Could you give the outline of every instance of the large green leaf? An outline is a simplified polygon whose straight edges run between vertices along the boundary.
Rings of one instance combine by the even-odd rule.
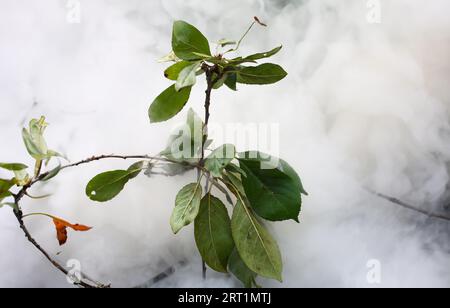
[[[161,122],[169,120],[180,112],[186,104],[189,98],[191,91],[191,86],[176,92],[175,85],[172,85],[159,95],[153,102],[149,109],[149,113],[150,121],[153,123]]]
[[[105,202],[111,200],[119,194],[124,188],[128,181],[136,177],[142,170],[143,162],[139,162],[134,164],[127,170],[118,170],[106,172],[98,175],[91,180],[88,184],[86,188],[86,194],[91,200],[99,202]]]
[[[287,75],[283,68],[276,64],[266,63],[258,66],[252,67],[245,67],[239,70],[237,74],[237,81],[238,83],[254,85],[261,85],[272,84],[284,79]]]
[[[200,182],[196,183],[193,183],[186,186],[178,193],[176,198],[175,207],[172,214],[170,222],[172,229],[172,231],[176,234],[184,227],[190,224],[194,221],[197,216],[199,211],[202,194],[202,188]]]
[[[180,72],[176,83],[175,86],[176,91],[180,91],[181,89],[195,85],[197,76],[197,72],[201,65],[201,62],[197,62],[193,64],[186,67]]]
[[[0,163],[0,168],[11,171],[20,171],[24,170],[28,168],[29,167],[23,164],[17,163]]]
[[[282,258],[277,244],[269,233],[256,218],[250,209],[243,202],[242,198],[239,198],[234,210],[231,224],[233,237],[240,256],[249,269],[258,274],[264,277],[282,281]]]
[[[175,21],[173,25],[172,43],[172,47],[174,52],[178,58],[189,61],[200,59],[201,57],[194,53],[203,54],[209,56],[211,56],[210,46],[206,38],[198,29],[191,25],[183,21]]]
[[[201,203],[199,213],[195,221],[195,238],[198,249],[203,259],[209,267],[216,271],[227,273],[227,266],[229,257],[234,247],[234,243],[231,232],[231,222],[225,205],[217,198],[208,193],[202,200]]]
[[[229,263],[228,267],[230,272],[238,279],[242,282],[245,288],[252,288],[253,286],[257,286],[255,281],[257,274],[250,270],[245,264],[242,260],[238,253],[237,249],[233,249],[233,251],[229,259]]]
[[[213,151],[207,158],[205,162],[205,168],[215,177],[220,177],[223,170],[227,165],[231,163],[231,161],[235,159],[236,155],[236,150],[234,145],[230,144],[225,144]]]
[[[270,51],[267,52],[254,54],[245,58],[245,59],[250,60],[258,60],[266,58],[271,57],[279,52],[282,48],[282,46],[278,46],[280,47],[275,48]]]
[[[305,192],[299,177],[292,167],[282,160],[256,152],[248,152],[243,154],[239,161],[241,167],[248,176],[242,179],[246,194],[252,207],[259,216],[271,221],[279,221],[292,219],[298,222],[302,201],[301,194]],[[269,166],[270,162],[276,162],[274,166]]]
[[[177,81],[178,78],[181,71],[185,68],[191,65],[192,65],[192,63],[188,61],[179,61],[167,68],[164,73],[164,76],[170,80]]]

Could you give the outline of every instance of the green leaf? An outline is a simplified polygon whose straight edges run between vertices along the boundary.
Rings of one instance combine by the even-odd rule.
[[[252,207],[257,214],[261,217],[271,221],[279,221],[292,219],[298,222],[302,202],[301,195],[304,191],[299,177],[292,167],[290,167],[285,161],[257,152],[248,152],[243,154],[239,160],[240,166],[248,176],[243,178],[243,185],[247,196]]]
[[[205,162],[205,168],[215,177],[220,177],[224,168],[236,157],[236,150],[234,145],[230,144],[225,144],[213,151],[207,158]]]
[[[197,75],[196,74],[201,65],[201,62],[197,62],[193,64],[186,67],[180,72],[179,76],[175,85],[175,91],[179,91],[184,88],[188,87],[192,87],[196,83],[196,79]]]
[[[227,77],[225,81],[225,85],[229,88],[234,91],[237,91],[237,74],[235,73],[231,73],[226,75]]]
[[[27,169],[25,169],[18,171],[14,171],[15,176],[13,180],[14,183],[18,186],[24,186],[29,183],[30,179],[30,177],[26,170]]]
[[[44,181],[48,181],[57,176],[61,170],[62,167],[60,163],[59,165],[47,173],[47,175],[41,180]]]
[[[241,57],[237,57],[237,58],[232,59],[228,61],[228,64],[232,66],[235,66],[246,63],[257,63],[257,61]]]
[[[236,189],[237,189],[239,193],[243,196],[245,196],[245,190],[242,183],[241,177],[239,174],[235,174],[231,172],[228,172],[222,175],[223,179],[227,184],[227,186],[234,194]]]
[[[230,163],[226,168],[227,171],[230,172],[234,173],[239,174],[244,177],[248,176],[247,175],[246,172],[239,167],[233,163]]]
[[[174,84],[168,88],[155,99],[150,107],[149,112],[150,121],[153,123],[161,122],[169,120],[180,112],[186,104],[188,100],[190,95],[191,89],[190,87],[185,88],[180,91],[176,91]]]
[[[12,196],[11,192],[7,191],[3,193],[0,193],[0,202],[1,202],[6,198]]]
[[[177,194],[175,205],[175,208],[172,214],[170,222],[172,231],[176,234],[184,227],[190,224],[194,221],[198,214],[201,200],[202,196],[202,188],[200,182],[196,183],[193,183],[186,186]]]
[[[282,46],[278,46],[280,47],[275,48],[272,50],[267,52],[254,54],[245,58],[245,59],[250,60],[258,60],[266,58],[271,57],[279,52],[282,48]]]
[[[254,67],[245,67],[238,71],[237,76],[237,81],[238,83],[254,85],[261,85],[272,84],[284,79],[287,75],[283,68],[275,64],[267,63]]]
[[[28,168],[29,167],[23,164],[17,163],[0,163],[0,168],[11,171],[20,171],[24,170]]]
[[[206,140],[207,136],[204,130],[204,125],[202,119],[191,109],[189,109],[186,124],[176,130],[178,131],[170,136],[168,144],[165,150],[160,153],[160,154],[173,161],[184,163],[193,164],[198,163],[201,157],[201,151],[203,140]]]
[[[258,221],[250,209],[243,202],[242,198],[239,198],[234,210],[231,224],[233,237],[239,254],[244,262],[250,270],[264,277],[277,280],[282,282],[282,258],[277,244],[269,233]]]
[[[192,166],[181,163],[167,163],[162,166],[163,171],[165,172],[167,176],[175,176],[182,175],[191,170],[195,168]]]
[[[245,288],[251,288],[256,285],[255,281],[257,274],[250,270],[245,264],[242,260],[238,253],[237,249],[233,249],[233,251],[230,256],[228,266],[229,270],[236,278],[242,282]]]
[[[48,149],[46,142],[43,135],[44,135],[45,130],[48,125],[45,121],[45,117],[41,117],[40,119],[32,119],[29,124],[29,129],[24,128],[22,131],[23,140],[29,154],[36,160],[41,160],[39,161],[47,160],[47,162],[53,157],[65,157],[60,154],[52,150]]]
[[[224,84],[227,78],[227,74],[224,74],[223,76],[214,83],[213,88],[214,89],[216,90],[221,88]],[[217,74],[213,74],[213,79],[214,79],[218,77]]]
[[[185,68],[191,65],[192,65],[192,63],[188,61],[181,61],[174,64],[165,70],[164,75],[164,76],[170,80],[177,81],[178,78],[181,71]]]
[[[100,174],[93,178],[88,184],[86,188],[86,193],[89,198],[94,201],[101,202],[105,202],[110,200],[117,196],[123,189],[129,180],[129,172],[124,170],[117,170],[115,171],[111,171]]]
[[[172,43],[173,50],[176,55],[181,59],[189,61],[197,60],[201,57],[193,53],[198,53],[206,55],[211,56],[210,47],[207,39],[198,29],[191,25],[183,21],[175,21],[173,26]]]
[[[4,206],[10,206],[12,209],[17,210],[18,210],[17,205],[17,204],[9,202],[5,202],[7,203],[0,203],[0,208],[2,208]]]
[[[158,62],[162,63],[167,62],[176,62],[180,60],[175,54],[172,50],[170,53],[163,57],[158,60]]]
[[[137,177],[142,171],[144,168],[146,162],[144,161],[138,161],[130,166],[127,171],[129,172],[129,179],[133,179]]]
[[[11,196],[12,195],[9,189],[11,189],[14,185],[13,181],[9,180],[0,179],[0,202],[4,199]]]
[[[86,194],[91,200],[99,202],[105,202],[111,200],[119,194],[124,188],[128,181],[138,176],[141,171],[142,171],[144,162],[137,162],[131,166],[128,170],[118,170],[106,172],[98,175],[91,180],[88,184],[86,188]]]
[[[227,266],[229,257],[234,247],[234,243],[231,232],[231,222],[225,205],[217,198],[208,193],[202,200],[201,203],[199,213],[195,221],[195,229],[194,233],[197,246],[200,253],[203,259],[209,267],[216,271],[220,272],[227,273]]]
[[[237,43],[236,41],[232,40],[224,39],[222,39],[220,40],[216,43],[222,47],[222,48],[230,45],[236,45]]]

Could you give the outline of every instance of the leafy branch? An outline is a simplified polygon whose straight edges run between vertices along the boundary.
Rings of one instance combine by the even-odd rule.
[[[63,170],[107,159],[133,160],[132,164],[124,169],[103,172],[92,178],[86,186],[86,195],[91,201],[104,203],[111,200],[120,194],[128,183],[143,173],[150,177],[157,175],[174,176],[184,174],[191,170],[198,170],[197,181],[184,186],[176,196],[174,209],[170,219],[171,228],[174,234],[181,232],[186,226],[194,224],[194,237],[203,262],[203,272],[205,276],[206,266],[220,273],[231,273],[247,287],[258,287],[256,280],[258,276],[282,281],[283,263],[278,245],[264,225],[268,222],[291,220],[298,222],[302,203],[302,195],[307,195],[299,176],[291,166],[283,160],[255,151],[239,153],[234,145],[226,144],[211,150],[207,157],[206,152],[213,143],[208,134],[208,126],[210,121],[213,91],[225,86],[237,92],[237,85],[269,85],[280,81],[288,75],[280,65],[269,63],[258,64],[257,61],[274,56],[281,50],[281,46],[265,52],[242,57],[226,58],[225,56],[237,50],[254,25],[267,26],[256,17],[239,41],[219,40],[217,50],[234,44],[234,47],[222,53],[212,54],[208,40],[197,28],[183,21],[176,21],[173,26],[172,43],[172,52],[161,60],[174,63],[164,71],[164,76],[174,82],[152,102],[148,114],[151,123],[164,122],[174,117],[185,107],[198,77],[204,74],[207,86],[205,91],[204,118],[200,118],[191,108],[188,112],[186,124],[172,134],[166,148],[156,156],[144,155],[108,155],[94,156],[84,160],[47,170],[51,158],[64,158],[62,155],[48,148],[44,136],[46,125],[45,118],[31,120],[29,128],[22,131],[24,142],[28,152],[35,161],[35,168],[31,175],[27,171],[28,167],[23,164],[0,164],[0,168],[13,172],[15,177],[7,180],[0,180],[0,203],[9,198],[13,198],[13,202],[2,203],[12,207],[21,228],[30,242],[61,272],[68,276],[68,271],[46,252],[31,235],[24,223],[24,218],[40,216],[53,220],[59,245],[64,245],[68,238],[68,230],[85,232],[91,230],[88,226],[70,223],[58,217],[45,213],[23,214],[20,203],[24,197],[31,197],[29,191],[34,185],[51,180]],[[85,275],[74,284],[82,287],[109,287],[91,280]],[[213,194],[213,187],[221,192],[231,206],[232,216],[222,200]],[[14,185],[20,189],[13,193]]]

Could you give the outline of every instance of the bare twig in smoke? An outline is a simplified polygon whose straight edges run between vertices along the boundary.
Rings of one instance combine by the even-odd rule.
[[[450,217],[444,215],[420,209],[420,208],[409,204],[396,198],[374,191],[370,189],[367,189],[370,193],[376,196],[386,200],[392,203],[415,212],[428,216],[430,218],[440,219],[443,220],[450,221]]]

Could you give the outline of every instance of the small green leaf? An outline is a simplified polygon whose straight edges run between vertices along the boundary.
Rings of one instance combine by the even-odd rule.
[[[174,211],[173,211],[170,222],[172,231],[176,234],[184,227],[190,224],[194,221],[197,216],[199,211],[202,194],[202,188],[200,182],[196,183],[193,183],[186,186],[177,194]]]
[[[10,191],[9,190],[14,186],[14,182],[10,180],[8,180],[0,179],[0,202],[4,199],[11,196],[12,195]]]
[[[7,191],[3,193],[0,193],[0,201],[1,203],[4,199],[9,197],[12,196],[11,192]]]
[[[4,203],[0,203],[0,208],[2,208],[4,206],[10,206],[12,209],[17,210],[18,210],[17,205],[17,204],[11,202],[8,202]]]
[[[194,164],[198,163],[201,157],[201,151],[203,140],[206,140],[207,136],[204,130],[204,124],[201,118],[195,113],[193,109],[189,109],[186,124],[176,130],[177,131],[170,136],[166,149],[160,153],[160,154],[173,161],[176,161],[182,163]]]
[[[20,171],[24,170],[28,168],[29,167],[23,164],[17,163],[0,163],[0,168],[11,171]]]
[[[196,83],[196,79],[197,75],[196,74],[201,65],[201,62],[197,62],[184,68],[179,74],[179,76],[175,85],[175,91],[179,91],[184,88],[188,87],[192,87]]]
[[[243,204],[243,200],[238,200],[234,210],[231,224],[233,237],[239,254],[244,262],[250,270],[264,277],[277,280],[282,282],[282,258],[277,244],[269,233],[260,223],[253,214],[250,208]]]
[[[217,198],[208,193],[202,200],[201,203],[199,213],[195,221],[195,238],[198,249],[203,259],[209,267],[216,271],[220,272],[227,273],[227,269],[228,259],[234,247],[234,243],[231,232],[231,222],[225,205]]]
[[[58,175],[61,170],[61,164],[59,164],[59,165],[47,173],[48,174],[44,176],[42,180],[43,181],[45,182],[50,180]]]
[[[258,60],[274,56],[276,54],[282,49],[282,46],[277,47],[272,50],[267,52],[262,53],[258,53],[247,57],[244,59],[251,60]]]
[[[195,168],[192,166],[181,163],[167,163],[162,166],[163,171],[164,171],[167,176],[175,176],[182,175],[191,170]]]
[[[30,179],[30,177],[26,170],[27,169],[25,169],[18,171],[14,171],[15,176],[13,180],[16,185],[19,186],[24,186],[29,183]]]
[[[225,74],[214,83],[213,88],[214,89],[216,90],[221,88],[224,84],[227,78],[227,74]],[[215,80],[218,77],[217,74],[215,74],[213,76]]]
[[[181,61],[174,64],[165,70],[164,75],[164,76],[170,80],[177,81],[178,78],[181,71],[185,68],[191,65],[192,65],[192,63],[188,61]]]
[[[133,179],[137,177],[142,171],[144,168],[146,162],[144,161],[140,161],[133,164],[129,167],[127,171],[129,172],[129,179]]]
[[[251,288],[256,285],[255,281],[257,274],[250,270],[245,264],[242,260],[238,253],[237,249],[233,249],[233,251],[229,259],[228,267],[230,272],[239,280],[242,282],[245,288]]]
[[[213,59],[217,59],[217,58],[207,54],[197,52],[193,52],[193,53],[196,57],[197,55],[199,59],[204,60],[208,60],[208,61]]]
[[[241,177],[239,174],[235,174],[231,172],[226,172],[226,173],[222,175],[224,181],[227,183],[227,186],[234,194],[236,189],[237,189],[239,193],[243,196],[245,196],[245,190],[242,183]]]
[[[236,45],[237,43],[236,41],[232,40],[224,39],[222,39],[218,41],[217,44],[223,48],[224,47],[231,45]]]
[[[45,130],[48,125],[45,121],[45,117],[41,117],[40,119],[32,119],[29,124],[29,129],[24,128],[22,131],[23,140],[28,152],[35,160],[39,160],[41,161],[46,160],[47,162],[53,157],[65,157],[60,154],[52,150],[48,149],[46,142],[43,135],[44,135]]]
[[[272,84],[284,79],[287,75],[283,68],[275,64],[268,63],[253,67],[245,67],[238,71],[237,80],[238,83],[253,85],[261,85]]]
[[[243,169],[232,163],[226,167],[226,171],[234,173],[239,174],[244,177],[248,176],[247,175],[245,171]]]
[[[189,98],[191,91],[190,87],[185,88],[180,91],[176,91],[174,84],[168,88],[155,99],[149,109],[149,113],[150,121],[153,123],[161,122],[169,120],[180,112],[186,104]]]
[[[223,170],[236,156],[236,150],[234,145],[230,144],[226,144],[218,148],[211,153],[207,158],[205,162],[205,168],[215,177],[220,177]]]
[[[175,21],[173,26],[172,43],[173,50],[176,55],[181,59],[189,61],[197,60],[202,57],[200,57],[194,53],[205,54],[203,55],[211,56],[210,46],[206,38],[198,29],[191,25],[183,21]]]
[[[176,62],[180,60],[175,54],[172,50],[170,53],[163,57],[158,60],[158,62],[162,63],[167,62]]]
[[[124,188],[128,181],[136,177],[142,171],[143,167],[143,162],[139,162],[134,164],[127,170],[118,170],[106,172],[98,175],[91,180],[88,184],[86,188],[86,194],[91,200],[99,202],[105,202],[111,200],[119,194]]]
[[[246,63],[257,63],[257,61],[248,59],[246,58],[241,57],[237,57],[237,58],[232,59],[228,61],[228,64],[234,66],[240,65]]]
[[[279,221],[292,219],[298,222],[302,202],[301,195],[304,191],[302,184],[299,177],[292,167],[289,166],[285,161],[257,152],[248,152],[240,155],[240,166],[248,176],[243,178],[243,185],[247,196],[252,207],[259,216],[271,221]]]
[[[229,88],[234,91],[237,91],[237,74],[235,73],[229,73],[231,74],[227,74],[227,77],[225,81],[225,85]]]

